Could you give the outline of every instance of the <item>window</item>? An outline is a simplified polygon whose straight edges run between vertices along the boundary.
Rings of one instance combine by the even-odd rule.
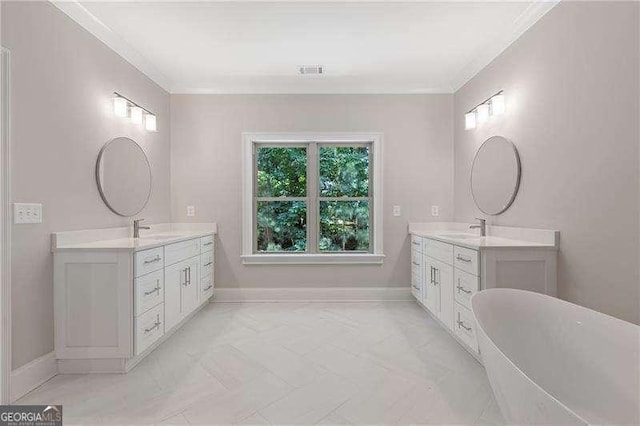
[[[243,249],[243,263],[381,263],[383,257],[381,227],[376,219],[380,218],[381,192],[375,182],[381,182],[380,134],[352,135],[297,135],[245,134]]]

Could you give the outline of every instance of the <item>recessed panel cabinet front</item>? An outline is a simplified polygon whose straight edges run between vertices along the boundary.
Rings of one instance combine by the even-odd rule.
[[[165,268],[165,330],[170,330],[194,309],[198,306],[198,294],[199,272],[200,261],[199,257],[194,257],[174,264]]]

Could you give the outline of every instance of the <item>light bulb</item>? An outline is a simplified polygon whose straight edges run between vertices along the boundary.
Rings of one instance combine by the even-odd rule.
[[[154,132],[158,130],[157,129],[156,116],[152,114],[146,114],[145,121],[145,126],[146,130]]]
[[[127,100],[121,97],[115,97],[113,98],[114,106],[114,112],[116,116],[121,117],[127,117],[128,113],[128,104]]]
[[[478,123],[483,123],[487,121],[489,117],[489,105],[487,104],[481,104],[476,108],[477,120]]]
[[[143,122],[143,109],[139,107],[135,106],[134,106],[132,107],[131,108],[131,121],[136,124],[142,124]]]
[[[473,111],[466,114],[465,115],[465,128],[466,130],[470,129],[474,129],[476,126],[476,115]]]
[[[491,98],[491,111],[492,115],[500,115],[504,113],[505,111],[505,101],[504,94],[500,93]]]

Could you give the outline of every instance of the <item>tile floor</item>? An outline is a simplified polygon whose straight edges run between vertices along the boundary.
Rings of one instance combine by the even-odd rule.
[[[17,402],[24,404],[64,404],[65,424],[172,424],[176,425],[245,424],[334,424],[499,424],[503,422],[482,367],[418,306],[410,302],[384,303],[212,303],[126,375],[58,375]]]

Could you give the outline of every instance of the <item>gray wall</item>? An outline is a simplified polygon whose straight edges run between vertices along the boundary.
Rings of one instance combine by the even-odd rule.
[[[11,50],[12,68],[12,145],[12,202],[43,202],[44,220],[43,225],[13,225],[12,234],[12,367],[16,368],[53,350],[53,303],[52,258],[50,251],[50,233],[56,231],[122,226],[131,222],[110,212],[101,201],[94,179],[94,167],[98,151],[104,143],[117,136],[128,136],[139,142],[149,156],[154,176],[154,186],[150,203],[140,216],[152,222],[167,222],[170,218],[170,143],[169,136],[170,98],[167,93],[48,2],[2,2],[2,45]],[[149,133],[113,115],[111,101],[112,91],[121,92],[158,114],[159,132]]]
[[[520,191],[512,207],[505,213],[491,219],[494,224],[557,229],[561,231],[561,249],[559,259],[559,297],[632,322],[640,323],[638,258],[639,212],[639,98],[639,4],[635,2],[562,2],[455,94],[455,219],[467,222],[480,214],[471,199],[468,176],[475,151],[487,137],[498,134],[511,139],[518,147],[522,159],[523,175]],[[503,88],[508,102],[506,114],[474,130],[464,131],[464,113],[487,97]]]
[[[447,220],[452,219],[452,137],[452,95],[230,95],[172,95],[172,220],[177,221],[216,221],[219,225],[219,242],[216,255],[217,264],[216,275],[217,286],[221,287],[394,286],[408,286],[410,282],[409,249],[406,232],[408,221]],[[384,252],[387,257],[383,266],[245,266],[241,265],[242,153],[241,133],[246,131],[259,132],[349,131],[384,132]],[[432,203],[440,206],[440,218],[428,217]],[[196,205],[196,218],[186,218],[186,205]],[[392,205],[402,205],[403,217],[392,217]]]

